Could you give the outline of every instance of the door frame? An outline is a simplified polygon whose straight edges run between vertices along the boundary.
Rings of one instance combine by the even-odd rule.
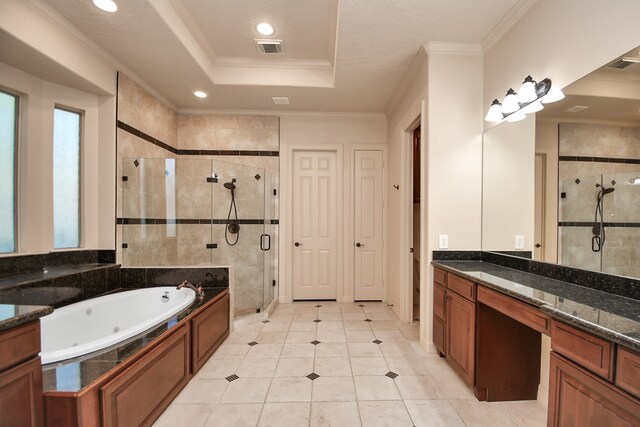
[[[351,190],[350,205],[351,213],[349,217],[352,225],[349,230],[348,243],[348,264],[345,268],[345,276],[349,278],[353,284],[349,289],[345,289],[343,302],[353,302],[355,299],[355,253],[354,249],[355,235],[355,177],[356,173],[355,166],[355,151],[381,151],[383,162],[382,176],[383,200],[383,245],[382,256],[383,268],[382,272],[383,288],[383,294],[382,301],[387,301],[387,292],[388,288],[387,279],[387,209],[387,147],[376,144],[355,144],[350,147],[351,181],[350,186]]]
[[[427,194],[426,172],[427,160],[426,139],[425,104],[422,100],[419,112],[415,112],[406,118],[401,129],[400,156],[401,165],[400,170],[400,220],[401,243],[400,241],[401,277],[400,307],[395,311],[402,322],[413,322],[413,255],[409,250],[413,245],[413,131],[419,126],[421,127],[420,144],[420,162],[421,166],[420,177],[421,184],[420,201],[420,223],[421,227],[420,246],[421,259],[420,264],[420,322],[421,326],[426,315],[425,305],[427,300],[425,296],[427,289],[427,258],[427,236],[426,217]]]
[[[279,276],[285,279],[284,286],[280,285],[279,294],[279,303],[293,303],[293,268],[287,266],[293,266],[294,255],[293,250],[294,237],[293,226],[293,210],[294,205],[293,196],[293,190],[294,152],[336,152],[336,187],[337,191],[336,204],[337,215],[336,228],[337,237],[336,242],[336,298],[339,303],[344,292],[344,239],[341,243],[339,236],[344,236],[344,219],[338,214],[344,211],[345,201],[343,155],[343,146],[335,144],[324,144],[322,145],[290,145],[284,152],[285,156],[281,160],[285,165],[281,170],[282,174],[280,182],[286,184],[281,186],[281,193],[280,203],[284,203],[284,218],[280,218],[280,224],[286,226],[281,228],[282,235],[280,239],[282,243],[280,252],[280,256],[283,260],[284,274]],[[286,188],[286,194],[282,191]]]

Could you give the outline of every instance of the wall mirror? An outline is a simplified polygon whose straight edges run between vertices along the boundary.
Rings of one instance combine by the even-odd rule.
[[[492,251],[532,251],[533,259],[617,275],[640,278],[640,46],[618,57],[563,89],[566,96],[563,100],[545,106],[544,110],[515,123],[503,122],[485,132],[483,139],[483,210],[482,249]]]

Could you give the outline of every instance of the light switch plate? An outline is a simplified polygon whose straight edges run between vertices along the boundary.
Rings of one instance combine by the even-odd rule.
[[[439,235],[438,239],[439,245],[438,243],[439,249],[448,249],[448,235]]]
[[[518,250],[523,250],[525,246],[525,236],[523,235],[515,235],[515,249]]]

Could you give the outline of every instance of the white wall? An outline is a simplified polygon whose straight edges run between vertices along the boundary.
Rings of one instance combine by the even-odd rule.
[[[513,123],[505,122],[486,131],[483,138],[483,156],[482,231],[482,249],[486,251],[496,251],[515,250],[515,235],[524,235],[524,250],[533,251],[534,237],[535,202],[534,197],[535,171],[535,116],[529,116],[523,120]]]
[[[66,106],[83,111],[83,129],[81,158],[81,231],[83,248],[114,248],[115,242],[114,204],[115,198],[115,127],[115,110],[112,97],[101,97],[46,81],[0,62],[0,86],[20,95],[20,124],[18,140],[18,191],[17,195],[18,227],[18,253],[43,253],[53,250],[53,189],[52,185],[53,167],[53,112],[56,105]],[[101,155],[112,155],[104,160]]]
[[[383,114],[311,113],[293,113],[280,115],[280,217],[279,280],[279,302],[290,302],[292,298],[291,290],[292,272],[291,264],[292,260],[291,212],[290,155],[293,147],[334,148],[342,153],[342,168],[341,172],[342,186],[339,193],[342,199],[343,209],[338,214],[338,228],[342,230],[340,243],[343,256],[338,259],[338,301],[353,301],[353,242],[352,183],[354,159],[354,151],[358,149],[383,149],[386,153],[387,137],[387,120]]]
[[[494,98],[502,99],[510,86],[517,90],[528,73],[535,79],[540,80],[546,77],[550,78],[554,84],[563,87],[598,68],[616,57],[638,46],[640,39],[640,26],[637,21],[640,14],[640,3],[636,0],[617,0],[613,1],[591,0],[538,0],[528,12],[485,55],[484,78],[484,106],[486,111]]]

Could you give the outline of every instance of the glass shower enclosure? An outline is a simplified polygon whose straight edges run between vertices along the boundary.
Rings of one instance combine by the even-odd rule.
[[[122,205],[123,242],[122,257],[123,265],[128,267],[207,266],[230,266],[232,273],[235,317],[264,310],[273,299],[277,273],[278,199],[278,178],[275,172],[258,167],[213,159],[184,157],[176,159],[168,158],[129,158],[123,160]]]
[[[640,277],[640,171],[573,177],[560,181],[558,244],[559,264],[629,277]]]

